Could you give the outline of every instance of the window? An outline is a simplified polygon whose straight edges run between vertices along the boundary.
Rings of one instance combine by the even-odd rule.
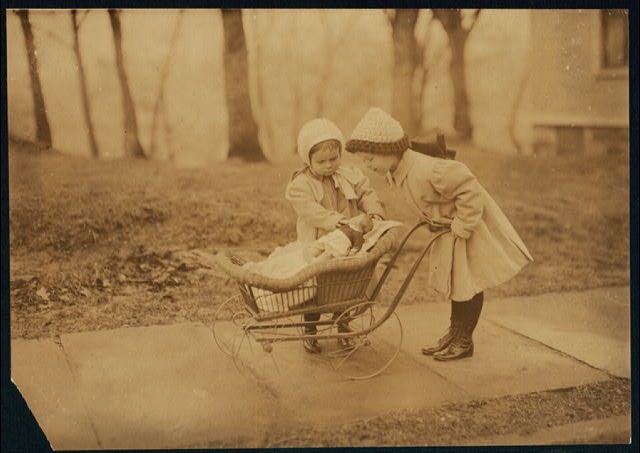
[[[629,45],[628,10],[601,10],[601,57],[600,66],[602,70],[614,70],[627,69],[629,62]]]

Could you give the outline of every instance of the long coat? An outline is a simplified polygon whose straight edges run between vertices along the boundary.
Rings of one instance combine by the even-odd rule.
[[[385,217],[385,209],[374,190],[370,185],[369,180],[360,169],[343,164],[334,175],[327,177],[319,177],[313,174],[308,166],[294,173],[285,191],[285,198],[290,202],[298,217],[296,226],[298,241],[305,243],[311,242],[329,232],[335,230],[338,221],[356,216],[361,213],[376,214]],[[326,190],[334,190],[336,196],[327,196]]]
[[[407,149],[391,177],[391,183],[402,190],[421,218],[436,226],[448,226],[452,232],[443,235],[434,243],[429,254],[429,286],[449,299],[463,301],[470,299],[476,294],[488,288],[501,284],[514,276],[533,259],[522,240],[496,203],[467,167],[461,162],[431,157]]]

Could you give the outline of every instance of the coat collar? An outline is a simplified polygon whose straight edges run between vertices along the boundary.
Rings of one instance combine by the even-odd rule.
[[[415,163],[416,152],[408,148],[404,153],[395,170],[387,173],[387,182],[394,187],[398,187],[402,185],[403,182],[406,178],[410,169],[412,168],[414,161]]]
[[[341,165],[334,174],[327,178],[331,178],[335,188],[339,188],[348,200],[359,199],[353,187],[358,184],[359,180],[358,173],[348,166]],[[324,191],[322,186],[322,182],[325,177],[314,174],[309,166],[306,166],[294,172],[291,179],[293,179],[300,174],[303,173],[309,178],[310,184],[315,197],[318,201],[322,199]]]

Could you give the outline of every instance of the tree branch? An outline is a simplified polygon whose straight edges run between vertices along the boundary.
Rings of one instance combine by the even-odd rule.
[[[393,27],[395,24],[397,16],[395,9],[385,9],[384,11],[391,26]]]
[[[84,11],[81,17],[78,19],[77,24],[77,29],[79,30],[83,22],[87,16],[89,12],[89,10],[84,10]]]
[[[478,18],[482,9],[476,9],[474,12],[473,19],[469,28],[467,32],[470,33],[476,24],[478,20]]]

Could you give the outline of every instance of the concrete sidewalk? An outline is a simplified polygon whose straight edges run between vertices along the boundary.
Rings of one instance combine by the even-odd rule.
[[[366,381],[347,381],[320,358],[303,353],[298,342],[275,345],[287,369],[286,377],[269,385],[256,383],[251,377],[238,372],[231,358],[219,351],[209,326],[196,323],[71,334],[54,340],[12,340],[12,378],[26,400],[54,449],[101,449],[243,447],[258,447],[273,430],[288,429],[304,424],[337,424],[385,414],[396,409],[416,409],[438,406],[446,402],[493,397],[581,385],[607,379],[610,374],[630,377],[629,287],[486,301],[485,311],[474,336],[477,347],[474,358],[443,364],[420,354],[420,347],[438,337],[448,324],[448,305],[439,303],[401,306],[396,311],[402,321],[404,336],[400,354],[385,373]]]

